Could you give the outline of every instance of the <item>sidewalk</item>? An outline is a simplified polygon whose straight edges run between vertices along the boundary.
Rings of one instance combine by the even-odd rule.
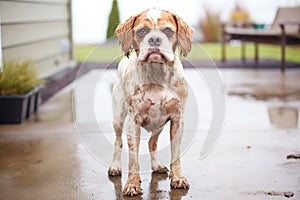
[[[220,70],[226,92],[225,111],[226,117],[221,137],[212,152],[206,158],[200,158],[200,152],[207,133],[210,128],[213,116],[222,114],[212,112],[212,106],[211,92],[205,81],[205,77],[201,76],[193,69],[186,69],[185,73],[190,86],[189,99],[185,114],[185,133],[182,145],[183,154],[182,159],[183,173],[188,179],[191,187],[188,191],[170,189],[168,176],[151,174],[147,143],[149,136],[146,132],[142,132],[140,151],[141,174],[143,195],[129,199],[281,199],[285,199],[284,192],[291,192],[295,195],[290,199],[300,199],[300,160],[294,159],[287,159],[287,154],[300,154],[300,125],[299,121],[300,101],[300,70],[288,69],[285,74],[281,74],[279,70],[269,69],[260,70],[250,69],[237,70],[233,69],[224,69]],[[105,70],[92,70],[59,92],[41,106],[39,113],[20,125],[0,125],[0,200],[5,199],[122,199],[122,187],[126,183],[128,159],[126,137],[123,137],[124,146],[122,163],[123,167],[122,178],[108,178],[107,173],[107,168],[111,161],[114,136],[111,123],[111,90],[115,69]],[[162,161],[167,165],[169,161],[168,128],[161,135],[158,144]],[[210,74],[212,69],[203,69],[203,74]]]

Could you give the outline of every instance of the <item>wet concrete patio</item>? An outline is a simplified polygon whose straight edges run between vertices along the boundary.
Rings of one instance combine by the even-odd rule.
[[[44,104],[36,115],[20,125],[0,125],[0,199],[139,199],[276,199],[285,199],[288,194],[293,194],[292,199],[300,199],[300,159],[287,159],[287,155],[300,153],[299,111],[300,107],[300,70],[290,69],[283,74],[277,69],[223,69],[219,71],[225,90],[224,108],[225,112],[225,121],[220,121],[223,128],[215,146],[207,156],[201,157],[200,153],[211,126],[213,115],[222,115],[221,110],[213,110],[213,92],[222,93],[222,88],[211,89],[205,78],[213,69],[203,69],[200,73],[193,69],[186,69],[185,73],[190,86],[189,99],[185,115],[185,132],[182,148],[183,152],[182,157],[183,173],[188,179],[191,186],[189,190],[178,190],[169,188],[170,181],[167,175],[152,174],[146,145],[149,138],[146,132],[142,132],[142,139],[140,149],[141,174],[143,195],[135,197],[122,197],[122,189],[127,179],[127,150],[125,136],[122,162],[123,170],[122,178],[109,178],[106,173],[111,160],[114,136],[111,123],[110,93],[115,70],[93,70],[59,92]],[[160,155],[163,162],[167,165],[169,161],[168,128],[159,140]]]

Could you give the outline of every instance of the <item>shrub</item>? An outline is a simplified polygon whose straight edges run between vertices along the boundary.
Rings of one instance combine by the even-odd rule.
[[[221,36],[220,16],[220,15],[221,14],[212,12],[207,8],[205,6],[205,18],[201,20],[200,21],[199,25],[203,35],[203,41],[208,42],[216,42],[220,40]]]
[[[0,94],[1,96],[5,96],[22,95],[27,93],[33,89],[38,85],[43,83],[43,80],[39,79],[38,79],[36,71],[32,68],[32,62],[27,60],[28,61],[21,61],[23,62],[15,61],[10,61],[4,62],[3,70],[0,74]]]
[[[230,20],[234,22],[243,22],[245,23],[250,22],[250,16],[249,12],[245,9],[243,8],[237,3],[235,7],[232,11],[230,15]]]

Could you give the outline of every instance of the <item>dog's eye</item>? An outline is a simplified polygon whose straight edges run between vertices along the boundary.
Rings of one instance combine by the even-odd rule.
[[[144,28],[146,27],[142,28],[138,30],[137,31],[137,35],[141,38],[142,38],[149,32],[149,28]]]
[[[170,38],[171,37],[174,35],[174,31],[170,28],[166,27],[168,28],[165,28],[161,31],[166,34],[166,36]]]

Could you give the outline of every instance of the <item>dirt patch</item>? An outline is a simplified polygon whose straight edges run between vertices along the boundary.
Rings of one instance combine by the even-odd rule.
[[[300,154],[289,154],[288,156],[287,154],[287,159],[300,159]]]
[[[290,85],[272,84],[262,84],[252,83],[248,83],[246,84],[232,85],[230,89],[227,90],[227,94],[231,96],[239,96],[249,98],[253,98],[259,100],[264,100],[264,101],[272,99],[289,100],[296,100],[300,99],[300,89],[295,86]]]
[[[290,191],[283,192],[271,191],[259,191],[257,192],[249,193],[249,195],[261,195],[276,196],[283,196],[287,198],[290,198],[294,196],[294,193]]]

